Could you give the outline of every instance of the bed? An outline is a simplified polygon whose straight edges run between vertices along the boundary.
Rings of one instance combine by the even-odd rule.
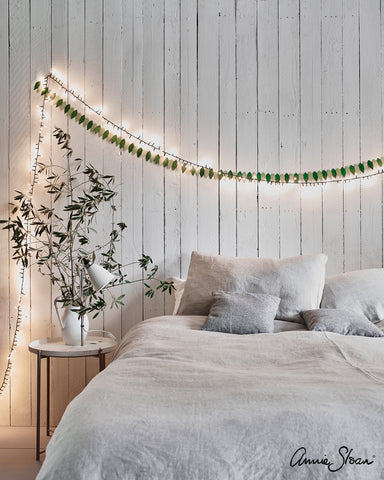
[[[70,403],[48,446],[46,457],[37,480],[159,479],[174,480],[223,480],[330,479],[383,479],[384,473],[384,339],[308,331],[305,326],[293,322],[275,321],[275,333],[252,335],[237,335],[201,331],[207,316],[178,315],[153,318],[140,323],[131,329],[121,343],[114,361],[90,382],[83,392]]]

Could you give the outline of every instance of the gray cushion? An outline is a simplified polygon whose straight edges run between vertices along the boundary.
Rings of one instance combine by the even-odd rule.
[[[373,337],[382,337],[384,334],[371,322],[364,316],[359,313],[337,309],[318,309],[302,312],[302,314],[309,330],[318,331],[325,331],[337,333],[344,335],[353,335]]]
[[[349,310],[361,314],[374,323],[384,320],[384,269],[379,268],[377,269],[368,269],[340,274],[332,277],[326,278],[321,306],[320,308]]]
[[[219,292],[212,293],[213,301],[207,321],[202,329],[205,330],[225,333],[242,334],[267,333],[273,333],[274,329],[274,319],[280,302],[279,298],[271,295],[230,292]]]
[[[273,295],[281,299],[276,318],[283,320],[303,322],[300,316],[300,311],[318,308],[321,299],[324,283],[326,256],[322,254],[293,257],[284,259],[256,258],[243,258],[209,255],[193,252],[191,258],[187,279],[178,311],[178,315],[208,315],[213,300],[212,293],[216,291],[262,293]]]

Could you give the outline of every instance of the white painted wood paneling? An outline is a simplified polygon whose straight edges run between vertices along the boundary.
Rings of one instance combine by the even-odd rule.
[[[257,125],[258,109],[258,94],[257,43],[257,4],[252,0],[238,0],[236,15],[236,91],[236,141],[237,163],[243,171],[252,172],[257,171],[258,131]],[[241,183],[237,190],[237,255],[242,256],[258,256],[258,185],[251,183]],[[247,92],[246,96],[241,92]]]
[[[301,0],[300,5],[300,135],[301,139],[300,144],[301,170],[313,171],[321,168],[321,117],[322,113],[321,106],[321,84],[322,80],[321,69],[321,11],[322,3],[317,0]],[[309,187],[301,189],[301,254],[310,254],[322,251],[323,228],[322,223],[322,188]]]
[[[375,158],[382,142],[382,99],[381,64],[382,59],[381,50],[381,36],[380,23],[381,4],[380,0],[371,0],[368,4],[360,2],[360,125],[361,159],[368,159]],[[383,199],[382,176],[360,182],[361,184],[361,268],[370,268],[382,265],[383,249],[383,226],[382,203]]]
[[[7,1],[0,3],[0,54],[2,65],[0,72],[0,82],[2,86],[0,90],[0,164],[1,168],[0,183],[1,200],[0,207],[0,212],[1,218],[6,218],[8,214],[9,188],[9,118],[10,114],[9,107],[9,41],[8,21],[9,15]],[[0,300],[1,304],[0,317],[0,358],[1,372],[5,368],[10,344],[10,309],[14,308],[15,304],[11,305],[10,300],[10,270],[16,267],[12,264],[11,266],[10,254],[9,235],[7,231],[0,231]],[[10,421],[10,388],[4,394],[3,400],[0,404],[0,425],[8,425]]]
[[[118,123],[124,122],[130,130],[193,161],[231,170],[291,173],[348,165],[383,154],[382,30],[384,19],[380,0],[217,0],[211,1],[145,0],[34,0],[17,0],[0,5],[0,164],[2,169],[0,210],[4,218],[14,188],[26,189],[31,142],[37,141],[35,110],[39,100],[30,90],[36,76],[53,69],[78,88],[90,104],[103,107],[107,116]],[[359,268],[383,266],[383,178],[317,187],[277,186],[211,181],[165,170],[104,144],[64,118],[54,107],[49,125],[70,128],[75,154],[115,177],[120,194],[116,219],[124,221],[128,226],[118,252],[124,264],[136,260],[145,251],[160,266],[159,276],[178,275],[186,278],[191,250],[245,256],[285,256],[323,251],[329,255],[328,274]],[[34,270],[31,274],[31,296],[26,298],[24,338],[16,357],[16,372],[0,409],[0,424],[31,425],[35,408],[30,394],[34,391],[35,361],[26,350],[28,340],[61,332],[46,292],[52,289]],[[145,299],[140,285],[136,284],[120,290],[127,294],[125,308],[109,311],[91,322],[92,328],[106,328],[119,336],[140,320],[169,311],[170,301],[158,295],[154,300]],[[0,236],[1,277],[0,282],[0,367],[2,371],[15,319],[17,277],[5,231]],[[97,361],[53,362],[52,396],[53,421],[57,423],[67,403],[97,371]],[[101,240],[109,231],[109,222],[104,214],[98,224]],[[132,279],[142,275],[136,265],[127,269]],[[52,156],[57,162],[61,153],[52,141]]]
[[[198,90],[197,92],[198,78],[197,59],[198,37],[197,25],[198,21],[197,6],[198,0],[193,0],[186,2],[181,2],[181,36],[180,41],[181,55],[180,59],[181,79],[180,149],[184,156],[193,161],[197,161],[197,129],[198,123],[197,110]],[[181,175],[181,200],[180,204],[181,212],[180,237],[181,273],[182,278],[186,278],[190,259],[190,252],[197,249],[198,221],[198,200],[197,178],[189,175]]]
[[[9,104],[10,108],[9,127],[9,188],[13,199],[15,188],[26,192],[30,179],[30,153],[31,149],[30,124],[30,111],[28,107],[31,99],[30,56],[30,35],[25,33],[30,31],[30,19],[29,2],[25,0],[19,0],[9,3],[9,16],[13,20],[9,27],[9,45],[10,69]],[[14,374],[11,380],[11,421],[13,425],[31,425],[31,397],[30,356],[27,348],[30,332],[30,295],[28,286],[31,272],[26,272],[25,276],[26,282],[25,288],[26,294],[23,298],[23,329],[26,334],[22,339],[14,360]],[[10,324],[13,331],[15,323],[19,280],[18,270],[13,263],[10,272]]]
[[[279,113],[279,2],[258,2],[257,21],[257,29],[258,35],[257,39],[258,51],[257,61],[258,75],[258,168],[260,172],[270,173],[280,171]],[[259,255],[263,257],[278,257],[280,253],[280,187],[263,183],[259,187]],[[291,167],[287,166],[286,171],[290,171]]]
[[[321,124],[322,142],[321,146],[322,160],[322,169],[329,170],[335,163],[340,164],[342,157],[342,21],[342,2],[335,2],[331,0],[324,0],[322,4],[321,21],[321,66],[322,70],[321,97],[322,101],[321,116]],[[332,274],[342,271],[343,267],[343,191],[338,184],[334,183],[323,186],[323,249],[328,253],[328,272]]]
[[[219,152],[219,57],[219,9],[218,0],[207,2],[203,0],[198,0],[197,21],[197,39],[198,43],[197,58],[197,87],[198,91],[197,104],[197,123],[198,159],[199,163],[217,168],[219,164],[218,156]],[[218,183],[201,180],[198,184],[198,197],[196,206],[198,213],[197,223],[198,227],[198,250],[206,252],[219,253],[219,208]]]

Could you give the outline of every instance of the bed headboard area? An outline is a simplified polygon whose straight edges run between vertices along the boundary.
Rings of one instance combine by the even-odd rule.
[[[26,0],[0,3],[0,166],[0,218],[7,218],[15,190],[26,191],[33,175],[34,152],[40,134],[45,137],[40,154],[56,163],[65,161],[51,134],[55,125],[69,133],[74,154],[106,174],[116,176],[117,194],[115,221],[127,224],[115,255],[124,266],[146,254],[159,266],[158,277],[186,279],[192,251],[243,258],[281,258],[320,254],[328,256],[325,275],[383,267],[383,178],[382,174],[384,99],[383,12],[378,1],[307,0],[295,1],[256,0],[184,1],[175,0],[81,1]],[[26,401],[33,389],[34,368],[27,346],[30,340],[62,335],[53,307],[57,292],[34,264],[26,273],[22,310],[24,334],[15,357],[18,373],[0,406],[0,425],[31,425],[35,404]],[[120,339],[134,323],[173,311],[173,298],[157,293],[153,300],[144,295],[141,283],[118,287],[126,296],[122,307],[106,310],[91,321],[91,328],[108,330]],[[20,272],[13,259],[8,230],[0,230],[0,377],[10,349],[20,289]],[[53,387],[54,425],[70,399],[98,372],[92,359],[78,359],[68,364],[55,364],[53,377],[62,379]],[[51,72],[60,83],[50,81],[43,128],[39,134],[43,86],[33,91],[36,80]],[[109,233],[110,217],[101,214],[94,226],[103,242]],[[126,267],[130,279],[142,278],[136,265]],[[79,369],[85,373],[79,383]],[[43,205],[45,197],[35,197]]]

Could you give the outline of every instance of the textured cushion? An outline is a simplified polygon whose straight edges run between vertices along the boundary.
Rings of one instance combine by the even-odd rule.
[[[361,314],[374,323],[384,320],[384,269],[367,269],[365,270],[355,271],[341,274],[327,278],[325,282],[323,297],[321,304],[321,308],[350,310]]]
[[[373,337],[382,337],[384,334],[371,322],[362,314],[344,310],[334,309],[317,309],[304,312],[302,314],[309,330],[318,331],[325,331],[337,333],[344,335],[355,335]]]
[[[201,330],[205,330],[225,333],[242,334],[267,333],[273,333],[274,329],[274,319],[280,302],[279,298],[271,295],[230,292],[215,292],[212,294],[213,300],[207,321]]]
[[[274,320],[274,333],[280,333],[290,331],[308,331],[307,327],[304,322],[300,323],[290,321],[278,320]]]
[[[326,256],[321,254],[280,259],[244,258],[204,255],[193,251],[183,296],[178,311],[178,315],[208,315],[213,300],[212,293],[216,291],[262,293],[278,296],[281,300],[277,314],[278,319],[295,321],[304,323],[300,316],[300,311],[318,308],[322,294],[324,282]]]

